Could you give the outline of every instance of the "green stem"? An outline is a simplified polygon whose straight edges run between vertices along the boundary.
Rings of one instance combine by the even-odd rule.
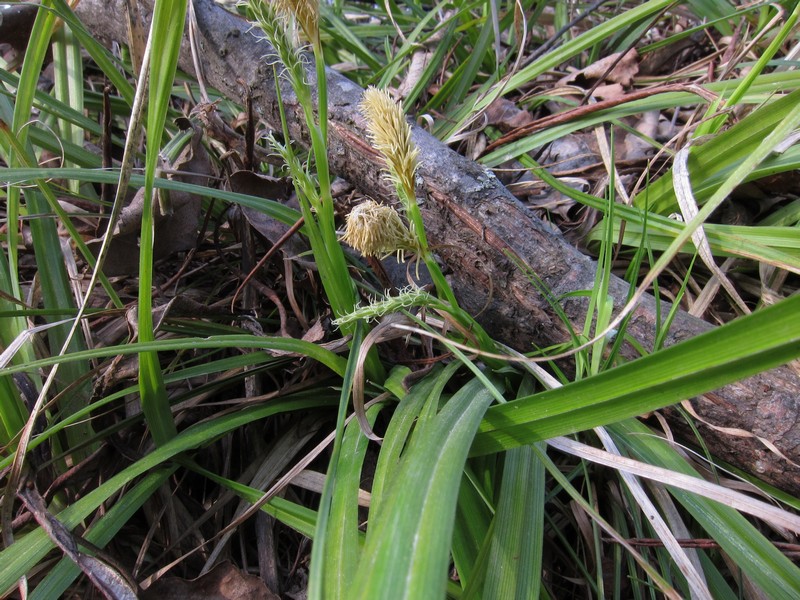
[[[418,241],[420,254],[426,265],[440,297],[444,297],[455,311],[462,312],[452,289],[446,280],[433,254],[430,250],[426,235],[423,220],[416,199],[415,190],[409,190],[401,185],[397,185],[397,192],[406,209],[406,215],[412,226]]]

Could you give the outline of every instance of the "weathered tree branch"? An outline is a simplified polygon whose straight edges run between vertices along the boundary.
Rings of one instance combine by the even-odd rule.
[[[449,271],[451,283],[464,308],[477,315],[495,338],[521,350],[529,350],[532,344],[544,346],[569,339],[567,331],[548,304],[507,256],[519,256],[556,296],[592,288],[596,265],[528,212],[489,171],[455,153],[418,127],[413,137],[420,150],[420,172],[429,196],[422,209],[429,239]],[[800,463],[800,430],[797,426],[800,377],[787,366],[750,378],[692,401],[696,412],[715,427],[700,426],[707,444],[718,456],[790,492],[800,493],[800,468],[776,455],[754,437],[734,437],[715,428],[735,428],[768,440],[795,463]],[[219,8],[210,0],[194,0],[205,81],[233,100],[242,100],[242,81],[252,90],[254,106],[269,123],[280,123],[271,63],[275,61],[271,48],[252,31],[249,24]],[[379,160],[366,142],[364,123],[357,110],[363,89],[336,73],[329,72],[330,160],[333,171],[376,198],[387,194]],[[82,0],[76,12],[93,34],[103,41],[126,43],[123,0]],[[646,347],[652,347],[657,312],[655,300],[648,295],[638,306],[628,327],[628,333]],[[672,344],[711,329],[712,325],[679,311],[666,344]],[[280,82],[291,133],[297,140],[308,143],[299,106],[284,82]],[[581,327],[585,313],[585,302],[570,299],[563,307],[577,329]],[[618,310],[625,302],[629,285],[614,277],[609,289]],[[179,59],[182,70],[195,73],[187,42]],[[680,417],[671,420],[676,428],[685,430]]]

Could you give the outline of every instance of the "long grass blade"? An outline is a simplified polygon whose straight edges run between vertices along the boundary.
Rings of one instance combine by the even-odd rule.
[[[152,311],[152,288],[154,229],[154,183],[171,91],[175,75],[187,8],[187,0],[172,1],[156,0],[149,41],[150,51],[150,89],[147,119],[147,131],[148,143],[146,155],[145,182],[145,196],[143,206],[140,242],[138,316],[138,337],[144,343],[155,340]],[[156,444],[161,445],[176,435],[177,430],[172,416],[157,353],[147,352],[139,355],[140,367],[139,383],[142,408]],[[140,77],[140,85],[146,85],[146,77]]]
[[[481,597],[486,599],[523,598],[537,599],[541,594],[545,496],[545,466],[529,447],[520,447],[506,453],[503,477],[486,571],[486,580]]]
[[[342,590],[341,586],[331,582],[339,575],[338,569],[328,573],[324,567],[330,566],[327,560],[328,533],[339,534],[339,539],[333,538],[332,543],[344,543],[343,536],[352,534],[352,530],[347,532],[335,530],[336,524],[329,525],[333,516],[334,499],[340,494],[347,495],[350,490],[344,487],[346,480],[340,482],[339,477],[340,461],[343,455],[343,446],[345,439],[345,421],[350,399],[354,376],[358,366],[358,351],[362,343],[364,325],[363,321],[358,321],[355,326],[352,348],[343,380],[336,426],[336,435],[318,512],[319,516],[317,522],[311,559],[311,571],[309,577],[309,598],[316,599],[325,597],[326,591]],[[346,474],[351,466],[347,460],[341,466]],[[337,508],[341,517],[344,509],[337,499]],[[350,443],[357,443],[358,438],[353,438],[351,433]]]
[[[736,564],[770,597],[791,597],[800,593],[800,569],[795,565],[761,534],[737,511],[720,503],[713,502],[695,494],[672,488],[671,493],[731,557]],[[663,466],[681,474],[694,475],[693,470],[679,454],[663,440],[652,435],[643,424],[630,420],[611,427],[620,446],[625,445],[636,456],[649,464]]]
[[[476,379],[460,389],[448,402],[438,415],[431,418],[417,434],[402,460],[380,513],[371,524],[354,588],[359,598],[404,598],[441,597],[445,590],[449,551],[459,483],[467,452],[476,428],[492,396]]]
[[[491,408],[487,413],[470,453],[477,455],[507,449],[609,423],[657,409],[790,361],[800,356],[800,322],[795,318],[800,306],[800,297],[795,296],[697,337],[670,347],[660,352],[607,371],[589,379]]]

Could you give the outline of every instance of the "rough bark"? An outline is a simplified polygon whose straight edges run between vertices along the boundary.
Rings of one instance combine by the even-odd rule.
[[[495,338],[523,351],[535,344],[545,346],[568,339],[565,327],[529,281],[507,257],[507,251],[521,258],[556,295],[592,288],[596,265],[526,210],[489,171],[455,153],[418,127],[413,136],[420,150],[420,175],[429,196],[422,209],[430,242],[439,252],[459,301],[483,323]],[[782,459],[754,437],[731,436],[715,428],[736,428],[770,441],[795,463],[800,463],[800,428],[796,427],[800,380],[792,369],[784,367],[742,381],[693,400],[694,411],[715,427],[700,426],[705,440],[714,454],[787,491],[800,494],[800,467]],[[271,48],[252,31],[248,23],[216,6],[211,0],[194,0],[205,81],[233,100],[242,100],[242,81],[252,90],[254,105],[267,122],[280,123],[272,67]],[[330,161],[333,171],[376,198],[386,195],[380,160],[365,142],[364,122],[356,109],[363,90],[335,72],[329,71]],[[103,41],[126,43],[123,0],[82,0],[76,11],[91,32]],[[628,327],[628,333],[646,347],[652,346],[657,303],[650,295],[641,301]],[[712,329],[712,325],[679,311],[666,344],[672,344]],[[284,81],[280,84],[294,139],[308,142],[299,106]],[[581,301],[571,300],[563,307],[578,329],[582,324],[585,308]],[[610,286],[617,310],[624,304],[629,286],[615,277]],[[195,72],[188,46],[185,42],[179,66],[190,74]],[[685,431],[680,418],[675,419],[674,426]]]

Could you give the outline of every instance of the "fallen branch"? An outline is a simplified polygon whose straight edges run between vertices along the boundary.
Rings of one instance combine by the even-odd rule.
[[[422,208],[428,236],[449,272],[451,283],[463,307],[478,317],[495,338],[522,351],[569,340],[568,332],[548,303],[508,256],[519,257],[557,297],[573,291],[592,289],[596,265],[526,210],[490,172],[454,152],[419,128],[415,128],[413,138],[420,150],[420,172],[429,198]],[[745,380],[692,400],[692,409],[707,425],[699,424],[706,442],[714,454],[787,491],[800,494],[800,446],[800,428],[796,427],[800,377],[786,366]],[[280,123],[272,64],[276,60],[270,46],[251,31],[249,24],[219,7],[210,0],[195,0],[197,33],[203,54],[204,81],[230,98],[241,102],[244,83],[251,90],[254,108],[270,123]],[[382,177],[380,159],[365,141],[364,123],[357,109],[363,90],[339,74],[329,70],[329,153],[332,170],[375,198],[389,195]],[[99,40],[126,43],[124,0],[82,0],[75,12]],[[638,306],[628,326],[628,333],[645,347],[652,347],[657,312],[655,299],[647,295]],[[679,311],[665,343],[672,344],[711,329],[712,325]],[[282,96],[292,136],[301,143],[308,143],[302,112],[291,90],[281,81]],[[562,306],[577,330],[582,327],[586,306],[585,301],[571,298]],[[629,289],[626,283],[615,277],[608,288],[618,310],[624,305]],[[196,73],[187,40],[181,54],[180,65],[186,72]],[[674,428],[686,431],[685,422],[673,411],[666,411]],[[789,461],[769,449],[759,438],[778,449]],[[737,430],[735,437],[724,429]],[[669,310],[665,303],[661,315]]]

